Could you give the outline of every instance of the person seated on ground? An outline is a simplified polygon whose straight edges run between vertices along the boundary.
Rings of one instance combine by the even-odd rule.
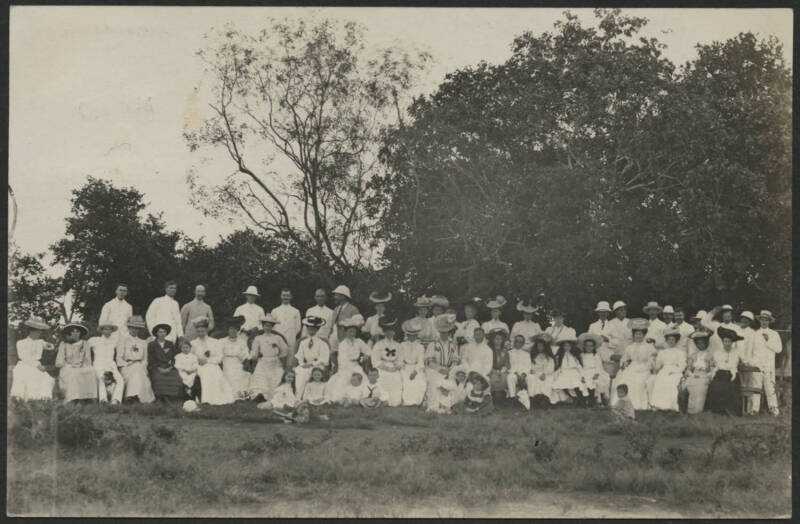
[[[436,404],[428,404],[427,410],[441,414],[450,414],[454,409],[457,410],[466,397],[466,380],[467,374],[463,367],[455,367],[452,373],[452,378],[448,377],[440,381],[437,389]]]
[[[368,397],[369,391],[363,379],[363,373],[354,370],[351,374],[349,383],[344,389],[339,403],[345,406],[354,406],[359,405],[362,400]]]
[[[583,399],[585,407],[595,407],[597,399],[604,404],[608,402],[610,383],[610,378],[603,366],[601,356],[597,353],[597,349],[603,342],[601,335],[594,335],[588,332],[582,334],[578,340],[578,345],[584,351],[580,354],[580,358],[582,369],[582,379],[588,391],[588,395]]]
[[[541,334],[534,337],[531,360],[532,360],[532,369],[527,378],[528,389],[528,393],[531,398],[532,407],[536,409],[544,408],[548,408],[557,402],[557,396],[553,390],[552,385],[555,368],[555,364],[551,352],[549,335]]]
[[[326,396],[326,388],[327,384],[324,380],[324,370],[320,367],[316,367],[311,370],[310,381],[306,382],[304,389],[301,395],[301,400],[308,403],[312,406],[321,406],[328,403]]]
[[[530,410],[530,396],[528,392],[528,378],[531,372],[532,366],[530,350],[526,343],[526,338],[524,334],[519,333],[514,336],[512,349],[508,351],[509,369],[507,380],[507,396],[512,399],[515,398],[524,406],[526,410]]]
[[[678,396],[680,384],[686,365],[686,355],[684,351],[678,344],[681,334],[677,328],[668,327],[663,333],[666,348],[658,351],[654,368],[657,372],[649,398],[650,405],[654,409],[668,411],[679,411]]]
[[[305,423],[311,420],[312,416],[310,407],[308,403],[300,402],[294,409],[276,409],[272,412],[282,419],[284,423]],[[327,418],[323,419],[327,421]]]
[[[23,323],[28,329],[27,337],[17,342],[18,361],[13,370],[12,377],[12,386],[9,394],[10,398],[18,398],[24,400],[52,399],[55,381],[51,375],[47,373],[42,361],[44,351],[55,351],[55,346],[42,339],[42,334],[51,328],[40,318],[35,316]]]
[[[555,373],[552,387],[557,395],[560,402],[574,404],[588,394],[588,390],[582,380],[583,371],[580,362],[580,351],[576,345],[577,339],[572,336],[564,336],[555,342],[559,348],[555,359]]]
[[[177,341],[181,352],[175,356],[174,366],[178,371],[184,386],[185,398],[199,403],[201,396],[201,387],[199,378],[197,372],[199,366],[197,356],[192,351],[191,342],[185,338],[181,338]]]
[[[733,344],[743,339],[735,330],[720,326],[717,329],[717,333],[722,342],[722,348],[715,351],[712,356],[714,362],[715,372],[708,388],[705,409],[715,413],[742,416],[742,399],[738,371],[740,356]]]
[[[101,397],[100,402],[113,402],[115,393],[117,389],[117,383],[114,374],[110,371],[106,371],[103,375],[104,390]]]
[[[88,340],[87,345],[91,349],[93,357],[93,367],[95,371],[97,380],[98,394],[100,403],[108,402],[105,393],[107,384],[104,378],[106,372],[112,373],[116,389],[111,401],[113,403],[121,403],[125,387],[124,380],[118,369],[115,359],[116,348],[118,339],[110,337],[112,333],[117,330],[117,326],[110,323],[100,324],[99,329],[101,334]]]
[[[466,393],[463,405],[465,413],[490,413],[493,409],[493,402],[489,382],[487,379],[478,373],[472,372],[469,377],[465,392]]]
[[[88,329],[80,324],[69,324],[62,329],[64,339],[59,345],[55,365],[60,369],[58,383],[65,402],[85,403],[97,400],[98,396],[95,373],[92,367],[90,350],[82,337],[88,334]]]
[[[179,400],[184,398],[184,385],[178,372],[174,366],[176,354],[173,342],[165,338],[172,328],[167,324],[158,324],[152,328],[152,334],[156,337],[148,345],[148,366],[149,376],[154,394],[157,401]]]
[[[634,407],[631,401],[628,397],[628,386],[625,384],[620,384],[616,386],[616,399],[611,408],[613,416],[617,422],[623,422],[635,420],[635,412]]]
[[[388,393],[379,377],[385,372],[376,368],[371,368],[367,374],[367,381],[366,385],[368,392],[368,396],[360,401],[360,406],[368,408],[375,408],[387,405],[391,406],[389,393]]]
[[[269,410],[286,411],[294,409],[298,404],[295,388],[295,381],[296,377],[293,369],[285,371],[278,386],[273,390],[268,399],[257,404],[257,408],[263,410]]]

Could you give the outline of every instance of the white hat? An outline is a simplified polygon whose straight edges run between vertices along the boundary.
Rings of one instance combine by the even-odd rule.
[[[608,302],[606,301],[599,301],[595,309],[595,312],[600,312],[602,311],[611,312],[611,309]],[[620,303],[619,301],[616,303]]]
[[[663,311],[663,308],[659,305],[657,301],[650,301],[642,308],[643,312],[647,313],[649,310],[654,309],[658,310],[659,312]]]
[[[248,286],[247,290],[242,293],[246,295],[260,296],[258,292],[257,287],[253,285],[249,285],[251,286]]]
[[[343,285],[339,285],[333,290],[333,294],[339,294],[345,296],[350,299],[351,295],[350,291],[348,287]]]
[[[669,314],[674,314],[674,310],[672,306],[670,305],[665,305],[663,309],[662,313]]]
[[[733,307],[728,304],[724,304],[720,309],[722,311],[727,311],[725,310],[733,311]]]
[[[261,316],[260,321],[262,323],[270,323],[274,325],[279,324],[279,320],[270,313],[266,313],[265,315]]]
[[[343,327],[347,328],[348,327],[354,327],[358,328],[365,324],[364,317],[360,314],[356,314],[348,318],[341,320],[338,324]]]
[[[706,316],[707,316],[707,312],[706,311],[701,309],[696,312],[691,318],[690,316],[690,320],[695,319],[700,320]]]
[[[770,322],[773,322],[775,319],[772,314],[769,310],[761,310],[759,314],[759,318],[762,319],[766,319]]]
[[[206,316],[200,316],[196,317],[191,320],[192,324],[196,327],[202,325],[208,326],[209,324],[209,318]]]
[[[24,325],[38,330],[49,330],[50,326],[39,316],[31,316],[31,318],[25,321],[24,320]]]
[[[743,317],[747,318],[751,321],[754,321],[754,316],[752,312],[748,311],[744,311],[740,314],[740,318]]]
[[[505,298],[499,295],[494,298],[486,303],[486,306],[490,309],[501,309],[507,302]]]
[[[193,400],[188,400],[183,403],[183,410],[188,412],[192,412],[198,410],[198,406],[196,402]]]
[[[624,301],[618,300],[613,305],[613,310],[615,311],[620,308],[622,307],[626,307],[626,303]]]

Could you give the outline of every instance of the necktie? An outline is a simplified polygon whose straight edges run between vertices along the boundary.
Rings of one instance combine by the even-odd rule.
[[[604,318],[602,321],[602,328],[606,327],[605,326],[606,321]]]

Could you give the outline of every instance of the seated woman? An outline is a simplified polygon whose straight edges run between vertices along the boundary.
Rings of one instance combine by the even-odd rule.
[[[117,404],[122,402],[125,384],[115,360],[118,339],[112,338],[111,334],[118,329],[116,325],[107,322],[99,325],[100,335],[89,339],[87,345],[92,352],[94,369],[96,374],[96,381],[98,390],[99,402],[104,403],[108,402],[106,373],[111,373],[114,384],[114,393],[111,399],[111,403]]]
[[[344,329],[344,339],[339,341],[338,350],[336,354],[336,372],[328,381],[327,393],[329,402],[338,403],[342,401],[345,391],[351,383],[353,374],[360,374],[362,385],[365,378],[364,371],[360,363],[361,359],[369,355],[369,347],[365,342],[357,337],[358,332],[364,321],[362,315],[358,314],[344,320],[340,324]]]
[[[582,379],[588,391],[588,395],[584,399],[586,407],[593,407],[598,399],[603,403],[607,403],[610,395],[610,377],[604,368],[602,360],[596,349],[602,346],[603,340],[601,336],[588,333],[582,333],[578,339],[578,344],[582,352],[580,355],[580,360],[582,368]]]
[[[496,328],[489,332],[490,347],[493,355],[492,368],[487,378],[490,384],[490,391],[498,394],[503,393],[497,398],[507,398],[506,390],[509,365],[508,354],[511,344],[508,340],[508,331],[500,328]]]
[[[27,400],[52,399],[55,382],[52,376],[46,372],[41,362],[43,351],[53,351],[56,347],[42,339],[42,334],[51,328],[39,317],[34,316],[24,322],[27,329],[27,338],[17,341],[17,351],[19,359],[13,370],[12,377],[12,384],[9,397]]]
[[[649,400],[646,385],[651,373],[657,351],[653,345],[644,341],[648,326],[648,320],[638,318],[630,320],[629,324],[633,338],[633,343],[627,346],[620,361],[620,370],[617,374],[612,384],[612,393],[611,404],[615,404],[617,386],[625,383],[628,387],[628,397],[636,410],[645,410],[649,408]]]
[[[197,336],[192,342],[192,352],[198,357],[198,367],[197,374],[200,379],[201,395],[201,402],[205,404],[220,405],[233,403],[235,399],[232,389],[221,369],[222,349],[219,340],[209,337],[208,333],[209,319],[205,317],[197,317],[193,321]]]
[[[248,387],[251,374],[244,370],[243,362],[249,358],[249,353],[246,336],[239,333],[244,322],[244,316],[239,316],[226,319],[228,336],[220,340],[223,355],[222,364],[223,373],[231,388],[236,399],[245,399],[248,395]]]
[[[552,387],[560,402],[574,403],[588,395],[588,389],[582,380],[583,372],[580,362],[580,352],[576,344],[578,340],[570,335],[565,335],[555,341],[559,348],[555,360],[555,372]]]
[[[270,399],[274,389],[281,383],[281,379],[284,375],[284,369],[281,359],[288,355],[289,349],[283,337],[274,331],[274,327],[279,321],[269,312],[262,319],[263,333],[256,336],[252,343],[250,358],[257,363],[249,381],[248,390],[253,400],[259,402]],[[292,377],[297,375],[293,372]]]
[[[439,338],[429,343],[426,348],[424,356],[426,384],[425,404],[427,409],[433,411],[440,411],[440,386],[442,382],[447,381],[452,369],[459,363],[460,359],[459,349],[450,332],[455,328],[455,319],[451,316],[444,314],[434,318],[433,326],[439,334]]]
[[[306,382],[303,392],[301,394],[301,400],[308,403],[312,406],[321,406],[328,403],[326,396],[326,388],[327,384],[324,380],[324,369],[320,367],[314,367],[311,372],[310,381]]]
[[[69,323],[62,330],[64,339],[59,345],[55,365],[60,369],[58,383],[65,402],[98,400],[98,393],[95,373],[92,367],[91,354],[89,349],[82,337],[88,335],[88,329],[80,324]]]
[[[551,353],[551,349],[548,341],[549,336],[542,334],[534,337],[532,351],[532,368],[527,380],[528,388],[528,392],[534,407],[544,407],[557,402],[558,398],[554,391],[552,386],[555,370],[555,363]]]
[[[134,315],[127,321],[128,333],[119,335],[116,350],[116,362],[124,381],[124,389],[123,400],[145,403],[152,403],[155,399],[147,371],[147,342],[140,337],[141,332],[147,329],[145,321],[140,315]]]
[[[717,333],[722,342],[722,348],[715,351],[712,356],[714,364],[714,374],[708,388],[705,409],[715,413],[742,416],[742,400],[738,372],[738,367],[740,359],[738,351],[734,347],[734,343],[744,339],[735,330],[719,326]]]
[[[690,336],[691,342],[690,347],[695,348],[689,354],[682,384],[683,389],[687,392],[687,402],[686,413],[695,414],[702,412],[704,408],[709,385],[714,374],[714,364],[712,356],[708,349],[711,332],[702,329],[693,332]]]
[[[301,321],[308,335],[299,341],[298,347],[295,357],[297,364],[294,369],[296,377],[296,389],[301,392],[305,390],[305,387],[314,369],[327,370],[330,362],[330,349],[327,341],[318,336],[319,330],[326,324],[326,320],[320,317],[309,315]]]
[[[668,411],[679,411],[678,397],[680,384],[686,365],[686,359],[685,352],[677,345],[681,335],[679,329],[669,328],[663,332],[666,347],[658,352],[655,365],[657,373],[652,389],[649,393],[650,404],[653,409]]]
[[[508,397],[515,398],[524,406],[526,410],[530,410],[530,396],[528,392],[528,378],[531,372],[532,366],[530,351],[526,343],[526,338],[524,334],[518,332],[513,339],[513,347],[508,353],[509,371],[508,371],[506,388]]]
[[[386,404],[392,407],[396,407],[402,405],[402,393],[403,379],[401,371],[403,367],[400,344],[395,339],[395,333],[396,319],[388,315],[383,315],[378,322],[379,326],[382,330],[382,337],[373,344],[371,359],[372,367],[380,371],[377,376],[383,391],[387,394]]]
[[[423,402],[427,386],[426,384],[424,358],[424,348],[418,339],[418,335],[423,328],[422,323],[419,319],[410,319],[401,324],[406,338],[400,345],[400,356],[402,363],[402,405],[407,406],[418,406]]]
[[[172,328],[167,324],[159,324],[152,328],[152,334],[156,338],[147,345],[148,352],[147,365],[151,384],[155,398],[160,401],[173,400],[182,400],[184,396],[184,389],[182,380],[175,366],[176,349],[172,342],[166,338]]]

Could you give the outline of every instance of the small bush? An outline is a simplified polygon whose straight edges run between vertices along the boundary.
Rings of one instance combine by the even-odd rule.
[[[151,428],[155,436],[162,440],[166,442],[173,443],[177,443],[180,439],[180,435],[179,430],[174,427],[164,425],[160,425],[153,424]]]
[[[278,453],[285,450],[300,451],[310,447],[304,441],[296,437],[288,437],[277,431],[269,440],[252,440],[244,442],[238,449],[239,453],[244,456],[258,455],[269,451],[273,453]]]
[[[550,439],[535,437],[529,443],[528,450],[537,462],[552,462],[558,455],[559,442],[557,438]]]
[[[670,470],[681,470],[683,461],[685,458],[685,454],[683,448],[674,447],[670,447],[662,451],[658,458],[658,464],[664,468]]]
[[[720,431],[712,444],[710,452],[710,458],[714,458],[719,450],[725,449],[735,461],[744,460],[752,458],[790,458],[792,453],[791,438],[791,426],[787,423],[777,423],[773,424],[741,424],[729,429]]]

